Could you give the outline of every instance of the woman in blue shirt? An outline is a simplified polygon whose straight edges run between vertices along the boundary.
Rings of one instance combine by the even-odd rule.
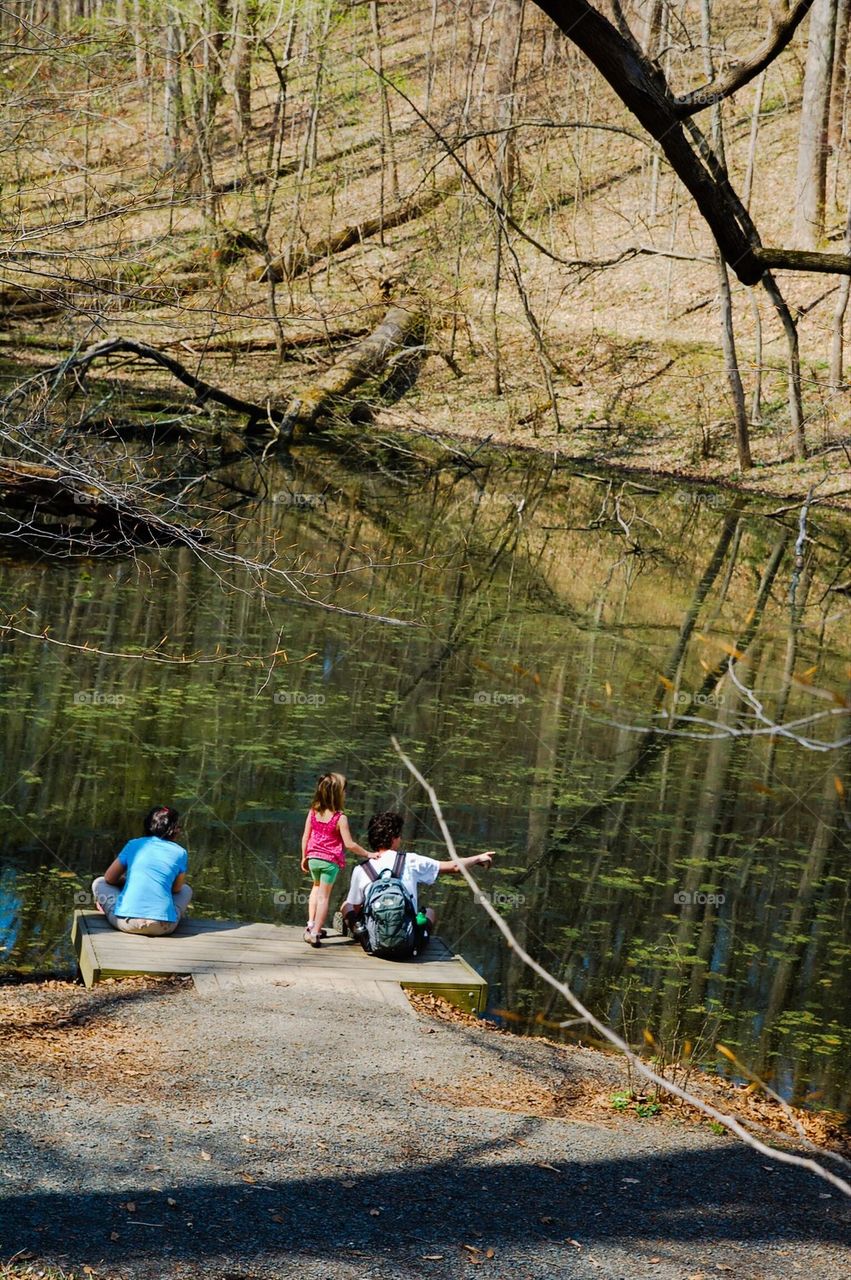
[[[193,892],[185,880],[188,867],[188,852],[174,840],[180,832],[178,811],[166,806],[155,806],[144,818],[144,836],[128,842],[102,876],[95,879],[92,888],[95,904],[113,927],[127,933],[160,936],[172,933],[185,914]]]

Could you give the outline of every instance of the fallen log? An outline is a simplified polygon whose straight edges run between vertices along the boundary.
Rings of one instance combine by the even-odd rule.
[[[34,384],[42,386],[50,381],[76,374],[84,374],[95,360],[119,353],[134,354],[158,364],[191,389],[198,405],[213,402],[247,418],[246,432],[250,434],[270,428],[278,441],[290,439],[296,426],[308,427],[332,408],[334,402],[381,370],[394,353],[421,342],[424,326],[424,316],[421,300],[409,295],[390,307],[378,327],[352,346],[314,382],[296,391],[285,409],[245,401],[199,378],[169,354],[134,339],[117,338],[105,340],[40,372],[14,389],[9,400],[27,395]]]
[[[281,425],[280,434],[290,436],[298,427],[305,428],[310,426],[335,407],[336,402],[376,373],[380,372],[394,353],[407,346],[421,343],[425,321],[421,299],[410,295],[391,306],[377,328],[347,351],[315,381],[296,390],[288,404]]]
[[[33,318],[48,317],[57,315],[66,301],[65,295],[60,291],[51,291],[19,288],[10,285],[0,290],[0,318],[11,319],[22,317]]]
[[[264,354],[278,350],[277,340],[272,337],[233,335],[224,334],[211,340],[207,336],[175,338],[163,344],[161,348],[181,348],[193,356],[207,355],[211,353],[238,354]],[[369,332],[367,327],[360,325],[331,331],[317,329],[288,335],[283,344],[283,351],[299,350],[316,346],[329,346],[350,342]]]
[[[91,539],[93,546],[105,543],[128,542],[134,545],[145,544],[166,545],[189,541],[207,541],[207,536],[201,531],[174,524],[113,492],[61,468],[0,456],[0,498],[5,508],[27,512],[25,527],[34,535],[56,532],[75,537]],[[45,515],[87,522],[70,530],[36,524]],[[16,533],[18,539],[26,534]]]
[[[271,280],[279,283],[286,279],[294,279],[317,263],[324,260],[382,232],[415,220],[438,206],[460,186],[460,177],[454,173],[440,185],[422,189],[392,209],[381,214],[344,227],[332,235],[301,250],[296,249],[258,268],[252,277],[260,281]]]

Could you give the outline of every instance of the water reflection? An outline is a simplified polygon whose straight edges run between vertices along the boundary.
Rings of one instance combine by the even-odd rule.
[[[49,640],[9,634],[1,650],[4,769],[0,934],[7,968],[41,970],[69,963],[68,928],[75,892],[114,855],[154,798],[174,802],[184,811],[197,909],[210,914],[301,922],[305,884],[298,870],[299,835],[316,774],[331,766],[349,773],[348,813],[357,839],[376,807],[402,806],[412,847],[435,855],[441,846],[430,813],[388,745],[394,731],[437,788],[460,846],[500,851],[488,887],[528,948],[634,1039],[646,1025],[664,1046],[720,1038],[795,1097],[816,1090],[835,1106],[847,1104],[849,907],[846,866],[848,746],[816,751],[768,730],[761,720],[803,723],[799,733],[831,744],[849,736],[848,604],[848,522],[812,513],[806,553],[795,576],[796,511],[769,518],[730,501],[526,465],[434,470],[384,457],[363,462],[304,451],[294,464],[268,470],[268,496],[234,527],[231,552],[302,571],[311,595],[344,608],[403,619],[406,627],[297,606],[270,580],[178,550],[110,564],[7,563],[2,572],[3,607],[20,630]],[[565,1016],[550,992],[508,955],[460,885],[435,888],[443,934],[487,975],[493,1006],[555,1022]]]

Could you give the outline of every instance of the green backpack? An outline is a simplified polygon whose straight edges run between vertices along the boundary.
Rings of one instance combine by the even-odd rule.
[[[416,909],[412,897],[402,881],[406,854],[398,851],[392,869],[386,868],[379,874],[369,860],[361,865],[372,882],[367,889],[364,901],[362,945],[369,954],[391,959],[411,958],[417,951]]]

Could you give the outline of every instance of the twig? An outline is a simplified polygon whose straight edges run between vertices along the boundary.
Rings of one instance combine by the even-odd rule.
[[[563,996],[579,1015],[605,1039],[621,1052],[637,1073],[661,1089],[700,1111],[726,1128],[763,1156],[775,1161],[804,1169],[828,1182],[851,1198],[851,1184],[813,1160],[768,1146],[753,1135],[734,1117],[723,1112],[659,1074],[637,1055],[621,1037],[592,1013],[579,999],[567,984],[557,979],[529,955],[505,921],[480,890],[474,878],[459,858],[435,791],[402,750],[396,738],[391,737],[393,748],[407,769],[423,788],[428,796],[451,859],[457,863],[459,871],[475,895],[474,899],[488,914],[504,937],[509,947],[525,965]]]

